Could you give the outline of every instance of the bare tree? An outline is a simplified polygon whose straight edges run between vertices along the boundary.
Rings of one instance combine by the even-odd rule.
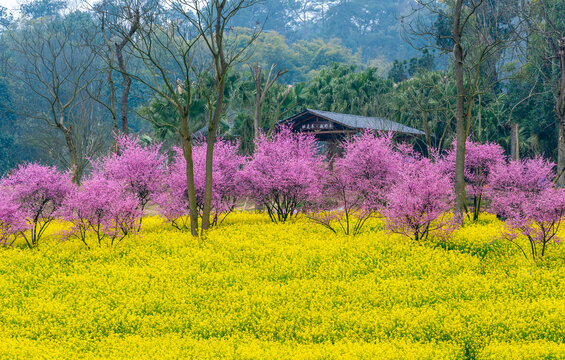
[[[83,94],[83,99],[78,100],[72,111],[68,114],[68,118],[73,130],[73,140],[76,145],[77,158],[76,171],[78,179],[82,178],[90,165],[92,160],[107,150],[109,144],[108,133],[108,127],[104,120],[102,109],[96,102]],[[30,141],[40,149],[40,157],[44,156],[49,160],[55,160],[63,167],[67,168],[71,167],[69,155],[65,152],[61,152],[60,149],[65,147],[65,139],[60,136],[60,132],[53,128],[47,127],[42,123],[36,123],[30,130]]]
[[[60,132],[64,137],[69,157],[69,166],[73,171],[73,179],[77,184],[80,180],[81,172],[78,165],[79,159],[75,134],[71,114],[77,105],[81,102],[82,96],[94,77],[92,66],[95,56],[84,43],[93,42],[94,34],[91,28],[76,19],[55,17],[20,23],[20,28],[10,33],[14,53],[19,56],[14,63],[13,75],[23,84],[25,89],[35,95],[34,100],[24,98],[21,93],[19,97],[22,115],[28,118],[41,121]]]
[[[121,121],[121,132],[127,135],[129,133],[128,116],[129,107],[128,101],[132,83],[132,79],[127,69],[127,54],[124,50],[128,43],[135,40],[135,34],[140,26],[141,14],[153,6],[152,1],[142,0],[125,0],[109,3],[105,0],[92,8],[99,16],[100,32],[103,38],[103,44],[93,44],[99,56],[106,65],[104,71],[108,74],[104,83],[108,89],[108,96],[104,98],[93,96],[93,98],[105,107],[112,114],[114,134],[119,134],[117,105],[116,86],[113,76],[116,71],[120,73],[123,81],[120,102],[120,110],[119,117]]]
[[[193,90],[195,79],[194,68],[194,50],[199,38],[199,33],[191,27],[169,18],[163,9],[157,6],[145,10],[141,17],[139,28],[136,33],[137,41],[132,41],[129,30],[119,26],[114,27],[114,31],[118,32],[124,38],[129,38],[131,55],[137,58],[143,65],[144,71],[137,73],[127,72],[130,77],[145,86],[176,109],[178,117],[178,124],[170,122],[164,122],[151,118],[146,119],[161,127],[167,127],[179,134],[186,163],[187,189],[191,227],[191,235],[199,236],[198,211],[196,201],[195,186],[192,153],[192,133],[190,129],[191,120],[189,111],[193,96]],[[174,7],[179,11],[185,11],[178,7]]]
[[[207,96],[210,113],[208,125],[205,186],[204,204],[202,218],[202,231],[207,230],[210,226],[210,215],[211,209],[213,156],[214,146],[221,117],[224,111],[224,101],[226,78],[230,70],[236,63],[244,61],[249,47],[259,35],[261,29],[257,29],[250,38],[238,41],[239,37],[231,36],[229,40],[226,35],[230,30],[230,23],[233,17],[240,11],[256,4],[261,0],[212,0],[204,2],[200,0],[178,0],[170,3],[171,7],[194,27],[210,55],[212,71],[215,83],[212,92],[202,91]]]
[[[531,45],[539,53],[531,55],[540,57],[541,68],[538,71],[549,85],[553,92],[555,101],[554,106],[554,110],[557,118],[558,128],[558,157],[557,166],[558,176],[556,179],[557,184],[561,186],[565,186],[565,176],[562,175],[565,171],[565,24],[562,19],[565,15],[565,4],[561,1],[555,1],[541,0],[539,1],[531,2],[526,16],[530,27],[530,33],[534,39]]]
[[[261,132],[262,114],[264,100],[270,89],[276,81],[279,78],[287,72],[287,70],[279,70],[275,73],[276,66],[274,63],[271,67],[266,77],[264,87],[263,85],[262,70],[261,66],[257,64],[251,70],[254,79],[255,85],[256,94],[254,114],[254,124],[255,138],[257,138]]]
[[[403,18],[406,28],[407,39],[417,48],[433,47],[443,52],[452,54],[457,96],[453,112],[456,120],[456,130],[455,207],[456,213],[463,213],[467,210],[464,172],[465,162],[465,143],[470,131],[473,120],[473,107],[478,96],[487,92],[506,77],[494,73],[493,64],[503,64],[511,54],[511,47],[517,45],[519,30],[522,23],[516,8],[519,4],[513,1],[492,2],[484,0],[457,0],[446,2],[441,2],[434,0],[414,0],[417,4],[411,13]],[[435,18],[435,22],[429,20]]]
[[[120,6],[119,9],[126,13],[122,17],[128,20],[126,36],[122,36],[121,39],[112,38],[115,49],[115,52],[119,67],[119,69],[123,79],[123,86],[121,98],[120,113],[122,132],[127,135],[129,133],[128,122],[128,99],[131,87],[131,78],[128,74],[123,52],[125,46],[132,40],[134,35],[138,29],[140,24],[140,13],[145,10],[143,4],[134,0],[126,6]],[[106,37],[106,44],[111,47],[111,41]]]

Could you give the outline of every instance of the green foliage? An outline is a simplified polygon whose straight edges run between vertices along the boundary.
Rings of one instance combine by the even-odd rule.
[[[399,83],[395,89],[391,102],[392,111],[395,121],[420,129],[427,134],[422,141],[420,150],[424,152],[430,147],[441,151],[451,144],[454,134],[454,123],[452,110],[455,102],[455,84],[453,76],[449,73],[444,71],[421,71],[409,80]]]
[[[46,16],[51,16],[56,15],[66,8],[68,4],[66,0],[34,0],[27,3],[20,4],[20,10],[23,16],[28,17],[34,19],[40,18]]]
[[[13,17],[11,13],[10,13],[6,7],[0,6],[0,29],[4,28],[4,29],[8,28],[12,21],[13,21]]]
[[[308,108],[368,116],[383,116],[387,110],[387,103],[393,87],[392,82],[384,79],[379,76],[376,68],[369,68],[358,72],[355,65],[335,64],[323,69],[309,81],[304,92],[302,106]]]
[[[392,67],[389,71],[388,78],[392,80],[396,83],[398,83],[413,77],[418,74],[435,70],[435,63],[434,56],[428,49],[424,49],[421,54],[421,57],[412,57],[409,61],[403,60],[405,61],[396,60],[393,62]]]
[[[329,42],[333,39],[339,39],[344,47],[356,50],[363,62],[382,56],[386,57],[389,62],[398,58],[405,59],[414,53],[413,49],[401,39],[401,24],[397,20],[399,16],[410,11],[412,5],[410,1],[404,0],[355,0],[341,1],[319,0],[265,0],[250,9],[238,13],[235,19],[235,25],[252,28],[264,22],[264,29],[269,32],[276,31],[293,43],[303,40],[310,41],[316,39],[321,39],[325,42]]]
[[[294,84],[301,81],[307,81],[321,69],[334,63],[362,64],[359,54],[354,54],[352,50],[344,45],[339,38],[334,38],[326,40],[321,38],[317,38],[309,40],[299,40],[291,44],[285,36],[275,31],[268,31],[260,34],[253,46],[253,51],[250,58],[249,63],[257,63],[266,69],[270,68],[272,64],[276,65],[278,69],[285,69],[288,71],[281,80],[282,83],[290,84]],[[245,40],[250,38],[251,34],[251,30],[245,30],[238,29],[238,36]]]
[[[141,106],[138,112],[140,116],[146,119],[152,124],[152,128],[155,138],[161,141],[174,142],[178,142],[178,133],[174,128],[179,126],[179,118],[177,109],[167,100],[160,95],[156,94],[148,101],[147,105]],[[194,97],[189,108],[189,129],[191,133],[196,132],[207,124],[206,114],[207,114],[206,100],[201,97]]]
[[[396,83],[401,82],[407,79],[408,78],[407,73],[407,62],[405,61],[394,60],[392,67],[389,71],[388,76],[388,78],[395,82]]]

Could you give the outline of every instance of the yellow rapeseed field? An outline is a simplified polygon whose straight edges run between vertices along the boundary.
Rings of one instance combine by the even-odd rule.
[[[7,359],[411,359],[565,359],[565,252],[560,245],[552,246],[546,259],[535,263],[525,258],[514,244],[492,240],[500,234],[500,223],[490,215],[457,231],[449,242],[431,241],[420,245],[398,235],[387,235],[380,220],[373,220],[360,236],[337,235],[302,218],[288,224],[271,224],[266,215],[234,214],[199,241],[177,231],[157,218],[145,218],[143,232],[113,247],[103,246],[88,250],[78,241],[61,241],[57,233],[64,224],[52,225],[50,237],[33,250],[18,247],[0,249],[0,358]]]

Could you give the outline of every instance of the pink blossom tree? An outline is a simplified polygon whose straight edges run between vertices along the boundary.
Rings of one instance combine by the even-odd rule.
[[[506,220],[504,238],[518,245],[515,241],[520,234],[528,239],[532,258],[545,255],[547,244],[560,241],[558,234],[565,212],[565,189],[555,187],[552,181],[555,175],[553,170],[554,164],[539,157],[532,159],[517,161],[512,161],[507,164],[500,164],[493,168],[489,177],[490,186],[488,190],[488,196],[492,199],[491,208],[494,213]]]
[[[33,163],[29,163],[18,167],[8,176],[0,180],[0,191],[4,194],[3,198],[8,200],[6,206],[14,212],[12,216],[23,216],[29,227],[29,234],[25,229],[20,221],[15,221],[11,226],[18,229],[30,248],[37,246],[49,225],[56,217],[57,212],[66,197],[75,190],[70,174],[59,173],[54,167],[48,167]]]
[[[296,214],[299,208],[320,196],[322,191],[321,180],[324,170],[324,163],[322,157],[317,154],[316,142],[313,136],[292,133],[289,128],[282,128],[269,137],[262,135],[255,140],[255,152],[253,156],[243,169],[241,176],[242,185],[245,193],[259,204],[265,207],[269,216],[273,222],[284,222]]]
[[[166,158],[160,152],[160,144],[152,144],[144,146],[140,143],[139,138],[122,135],[117,138],[118,153],[101,159],[94,164],[95,172],[102,174],[108,179],[124,183],[129,192],[137,196],[139,209],[143,212],[147,204],[157,196],[163,189],[163,185],[165,177],[166,163]]]
[[[335,232],[336,226],[347,234],[358,234],[367,220],[386,205],[386,195],[394,185],[401,169],[404,157],[408,155],[408,151],[403,145],[397,146],[393,144],[393,134],[377,134],[370,132],[366,132],[345,142],[343,146],[344,156],[336,159],[332,170],[328,172],[324,182],[324,195],[319,203],[309,214],[310,218]]]
[[[78,238],[88,247],[87,234],[93,233],[99,245],[105,240],[111,245],[122,240],[136,229],[136,225],[142,215],[137,196],[129,191],[124,183],[108,179],[98,174],[84,182],[81,188],[66,198],[59,213],[66,220],[73,224],[68,234]]]
[[[239,174],[246,158],[238,154],[238,145],[218,138],[214,146],[213,175],[211,225],[216,225],[224,219],[233,210],[241,192],[239,185]],[[177,148],[165,180],[166,190],[159,195],[156,200],[162,215],[169,220],[174,227],[184,230],[189,228],[189,206],[187,188],[186,163],[181,149]],[[196,200],[198,216],[202,216],[204,208],[206,156],[206,143],[198,143],[193,146],[193,163]]]
[[[3,192],[0,192],[0,245],[12,246],[15,241],[20,237],[22,233],[30,229],[30,225],[26,222],[24,214],[20,211],[19,207],[8,195]]]
[[[444,236],[453,230],[455,223],[450,213],[453,205],[454,194],[451,180],[441,172],[439,165],[426,158],[412,158],[404,164],[399,174],[398,180],[387,194],[387,207],[382,211],[386,217],[386,227],[390,232],[402,234],[416,241],[425,241],[431,233]]]
[[[475,143],[468,139],[466,143],[465,158],[465,168],[464,172],[466,187],[466,194],[473,197],[473,221],[477,220],[479,217],[486,188],[488,184],[489,174],[492,168],[506,162],[503,149],[497,144],[488,142],[483,144]],[[455,165],[456,159],[455,142],[453,148],[448,152],[444,159],[445,172],[454,179],[455,173]]]

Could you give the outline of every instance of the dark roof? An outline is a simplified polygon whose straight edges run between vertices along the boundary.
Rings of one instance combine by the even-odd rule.
[[[400,133],[416,135],[424,135],[425,133],[417,129],[406,126],[392,121],[385,118],[371,117],[367,117],[356,115],[345,114],[309,109],[308,110],[282,121],[282,123],[295,120],[308,113],[312,114],[324,119],[338,123],[344,126],[357,129],[368,129],[384,131],[390,131]]]

